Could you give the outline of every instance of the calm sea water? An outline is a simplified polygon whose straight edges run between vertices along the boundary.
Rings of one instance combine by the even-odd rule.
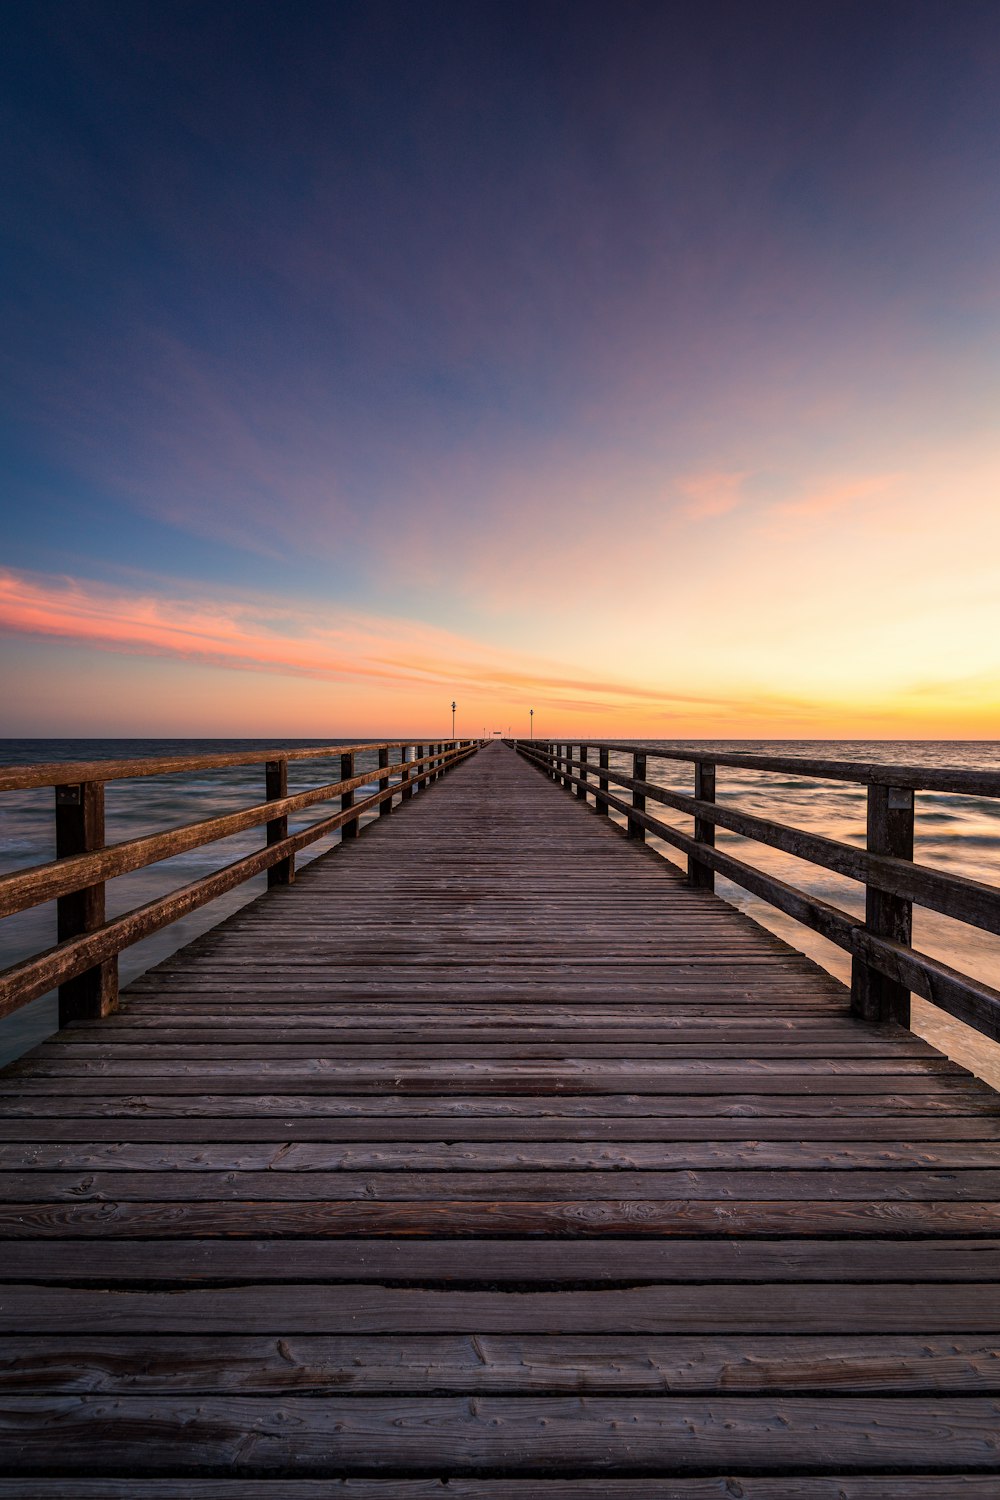
[[[107,791],[107,835],[109,842],[169,828],[263,798],[263,767],[259,765],[191,775],[171,775],[109,784]],[[861,846],[865,843],[865,788],[849,784],[719,767],[718,801]],[[931,793],[917,793],[916,856],[921,862],[996,885],[1000,882],[1000,800]],[[671,742],[696,751],[773,754],[888,763],[1000,769],[1000,742],[724,741]],[[267,749],[269,742],[250,740],[0,740],[0,764]],[[260,845],[261,831],[254,830],[115,880],[108,885],[108,915],[116,915],[213,870]],[[53,858],[52,790],[0,795],[0,873]],[[914,946],[1000,988],[1000,939],[918,908],[914,917]],[[849,912],[864,913],[864,889],[853,881],[719,829],[718,845]],[[262,892],[263,876],[121,954],[121,970],[124,983]],[[915,999],[913,1028],[1000,1088],[1000,1047]],[[731,883],[719,880],[719,893],[846,981],[850,960],[837,948]],[[51,904],[0,922],[0,965],[6,966],[54,942],[56,918]],[[54,1027],[54,998],[45,997],[0,1024],[0,1061],[10,1060]],[[290,791],[337,779],[340,760],[289,763]],[[693,776],[691,766],[650,759],[649,777],[666,787],[691,793]],[[330,848],[340,836],[335,833],[298,857],[301,864]],[[661,807],[656,814],[689,833],[690,820]],[[359,757],[359,773],[375,767],[375,751]],[[304,826],[324,810],[310,808],[292,828]],[[669,845],[650,840],[668,858],[679,858]],[[288,745],[311,747],[324,741],[301,740]],[[351,743],[345,736],[324,743]]]

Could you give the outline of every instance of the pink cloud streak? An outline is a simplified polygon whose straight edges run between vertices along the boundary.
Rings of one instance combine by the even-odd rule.
[[[0,571],[0,628],[12,634],[62,639],[104,651],[165,656],[244,670],[331,680],[423,684],[460,684],[534,694],[542,701],[592,708],[633,701],[711,704],[712,700],[569,673],[563,665],[498,652],[485,645],[418,622],[342,614],[329,621],[247,606],[116,592],[93,583],[69,579],[41,579]]]

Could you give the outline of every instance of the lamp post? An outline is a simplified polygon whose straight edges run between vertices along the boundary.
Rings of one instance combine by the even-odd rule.
[[[457,705],[454,699],[451,705],[452,719],[452,740],[455,740],[455,716]]]
[[[534,712],[533,708],[529,710],[530,719],[529,717],[530,729],[530,739],[533,740],[533,720]]]

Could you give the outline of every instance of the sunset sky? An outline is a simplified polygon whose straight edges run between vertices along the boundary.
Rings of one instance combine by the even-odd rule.
[[[448,732],[454,696],[460,734],[501,727],[547,736],[1000,738],[1000,8],[995,0],[503,0],[376,0],[307,4],[297,0],[34,0],[5,7],[0,118],[4,172],[1,367],[4,507],[0,584],[5,735],[348,736]]]

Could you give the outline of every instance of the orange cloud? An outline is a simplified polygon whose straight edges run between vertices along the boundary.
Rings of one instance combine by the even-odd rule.
[[[748,476],[747,471],[711,471],[683,477],[676,481],[676,489],[688,500],[682,514],[693,519],[707,519],[727,514],[739,508],[744,502],[743,485]]]

